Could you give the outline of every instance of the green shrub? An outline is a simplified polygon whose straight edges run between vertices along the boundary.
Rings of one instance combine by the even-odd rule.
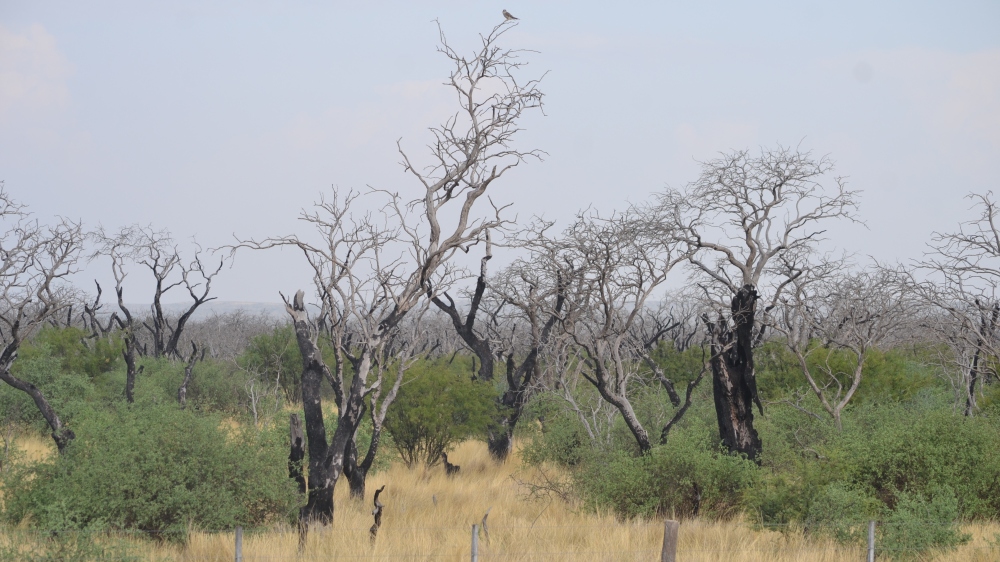
[[[301,385],[302,361],[293,327],[289,325],[277,328],[270,333],[260,335],[252,339],[249,347],[237,358],[237,365],[247,373],[266,381],[280,385],[287,401],[295,404],[301,401]],[[321,348],[325,351],[328,346],[321,341]]]
[[[459,366],[442,360],[432,361],[420,361],[408,370],[395,402],[388,410],[385,425],[394,446],[409,467],[422,460],[431,466],[439,462],[441,454],[456,444],[470,437],[483,434],[495,410],[495,392],[492,386],[472,380],[467,372]]]
[[[969,541],[972,536],[960,532],[956,523],[959,515],[958,500],[953,490],[947,486],[931,488],[926,494],[901,492],[895,508],[881,526],[881,531],[878,543],[879,549],[898,559],[915,558],[932,549],[951,549]]]
[[[610,508],[623,517],[651,517],[655,515],[687,516],[702,515],[723,517],[735,514],[742,508],[743,495],[756,481],[759,472],[756,464],[744,458],[727,454],[719,448],[713,433],[706,425],[698,424],[678,430],[665,445],[655,447],[648,454],[637,456],[621,451],[591,457],[582,468],[574,472],[575,487],[591,508]]]
[[[890,508],[894,508],[900,493],[928,496],[932,490],[949,487],[956,496],[960,515],[970,518],[995,518],[1000,516],[1000,457],[995,452],[1000,449],[1000,428],[995,420],[979,417],[970,418],[954,413],[946,402],[936,404],[928,397],[926,403],[888,404],[859,410],[846,427],[843,439],[843,461],[850,483],[881,500]]]
[[[92,411],[80,417],[76,426],[77,437],[59,458],[10,473],[3,488],[9,492],[4,517],[15,524],[28,519],[41,528],[133,530],[161,531],[169,536],[182,536],[189,526],[207,529],[230,529],[237,525],[251,527],[287,518],[298,501],[295,485],[287,477],[286,431],[223,430],[220,418],[179,410],[175,404],[158,405],[146,402],[128,406],[120,404],[105,412]]]
[[[97,398],[93,386],[85,375],[63,371],[60,358],[49,354],[47,346],[38,346],[26,357],[19,357],[15,362],[12,370],[17,377],[38,387],[43,393],[46,399],[60,417],[64,425],[72,425],[77,414]],[[0,414],[8,421],[28,425],[40,432],[46,433],[50,430],[31,397],[26,393],[0,382]]]
[[[807,531],[832,537],[840,542],[861,545],[865,544],[867,539],[867,522],[878,517],[881,507],[878,501],[857,490],[848,487],[838,482],[823,487],[815,495],[810,503],[807,515],[803,523]]]

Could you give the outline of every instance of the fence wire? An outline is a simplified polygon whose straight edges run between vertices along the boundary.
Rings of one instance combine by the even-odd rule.
[[[243,529],[242,546],[237,559],[236,529],[44,529],[25,527],[0,527],[0,560],[38,562],[81,562],[85,561],[134,562],[157,560],[183,562],[263,561],[362,560],[467,560],[471,558],[472,528],[445,525],[383,526],[374,542],[368,542],[369,527],[341,525],[311,529],[305,551],[297,550],[298,531],[295,527]],[[660,560],[661,548],[648,548],[650,536],[663,535],[663,522],[627,522],[616,525],[489,525],[488,533],[479,529],[477,561],[582,560]],[[843,559],[863,560],[867,546],[857,543],[831,543],[731,545],[721,536],[718,545],[707,545],[710,533],[691,538],[695,534],[718,527],[717,523],[690,521],[680,523],[677,554],[679,560],[729,560],[741,555],[741,560],[772,559],[767,554],[787,556],[835,552]],[[598,533],[630,531],[644,534],[643,544],[632,548],[601,549],[593,548],[567,549],[563,544],[544,546],[545,534],[559,535],[563,531]],[[739,525],[748,532],[772,531],[786,535],[794,533],[821,536],[828,531],[866,527],[869,521],[851,520],[810,524],[747,522]],[[961,546],[962,552],[986,560],[995,553],[994,559],[1000,560],[1000,536],[999,532],[993,540]],[[899,524],[937,529],[961,526],[964,522],[923,519],[904,522],[878,521],[877,527],[881,532]],[[425,542],[409,552],[379,552],[382,543],[390,538],[398,542],[402,537],[426,535]],[[364,544],[366,552],[313,552],[318,549],[330,549],[332,539],[351,535],[357,544]],[[926,548],[880,546],[876,543],[877,559],[889,559],[901,555],[927,552]],[[273,537],[284,546],[292,545],[287,553],[274,553],[275,544],[260,549],[260,543]],[[529,531],[535,540],[541,539],[543,543],[527,548],[518,548],[517,539],[526,537]],[[428,546],[426,541],[444,539],[443,534],[450,540],[447,547]],[[181,553],[158,556],[154,550],[172,547]],[[199,541],[199,552],[187,552],[194,537]],[[456,545],[458,535],[464,536],[466,546],[460,551]]]

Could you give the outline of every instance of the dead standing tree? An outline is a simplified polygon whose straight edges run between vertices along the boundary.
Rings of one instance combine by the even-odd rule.
[[[718,295],[718,319],[709,319],[714,397],[721,440],[728,450],[758,460],[762,444],[753,423],[753,403],[762,409],[757,393],[754,366],[754,347],[761,342],[769,323],[768,316],[789,280],[776,264],[783,255],[811,256],[824,232],[819,224],[838,218],[853,220],[858,206],[858,193],[848,190],[843,179],[835,176],[828,188],[822,180],[834,169],[828,158],[813,159],[810,153],[778,147],[753,156],[747,151],[735,151],[703,164],[701,177],[683,191],[671,189],[659,197],[658,208],[669,234],[679,236],[693,252],[689,259],[699,283],[704,283],[708,293]],[[765,303],[762,310],[757,304],[762,297]]]
[[[632,406],[634,387],[642,379],[652,378],[641,372],[649,363],[649,350],[659,342],[665,330],[644,335],[641,326],[657,293],[661,291],[671,270],[689,257],[684,246],[669,236],[659,236],[648,228],[648,218],[635,210],[605,219],[598,216],[581,216],[556,240],[541,243],[554,247],[552,253],[566,280],[567,305],[562,327],[581,351],[583,362],[579,374],[597,389],[602,399],[614,406],[635,438],[639,451],[644,454],[652,449],[653,441]],[[661,380],[676,406],[680,403],[671,381],[660,372]]]
[[[28,214],[24,207],[9,197],[0,182],[0,221],[3,225],[0,234],[0,337],[3,345],[0,355],[0,380],[31,397],[52,431],[51,435],[61,453],[75,435],[61,420],[40,389],[30,382],[14,376],[11,370],[21,344],[49,319],[61,313],[71,303],[69,287],[63,281],[76,270],[85,238],[80,224],[63,219],[53,226],[42,226]]]
[[[780,305],[781,319],[774,327],[785,335],[786,344],[796,357],[809,387],[819,400],[822,407],[833,419],[838,429],[842,429],[842,413],[859,387],[867,360],[872,352],[889,341],[906,321],[912,303],[898,272],[879,268],[844,274],[828,267],[818,272],[808,272],[795,276]],[[841,371],[832,361],[836,352],[846,352],[850,358],[847,364],[849,372]],[[794,407],[815,417],[819,416],[797,404],[789,403]],[[811,356],[819,359],[810,365]]]
[[[185,264],[169,233],[165,231],[156,231],[149,227],[133,225],[109,234],[102,226],[90,236],[99,246],[90,257],[91,261],[105,256],[110,260],[119,311],[112,314],[111,319],[119,328],[124,345],[123,354],[126,364],[126,398],[129,403],[134,402],[134,388],[136,377],[141,370],[137,365],[136,356],[149,354],[148,346],[142,343],[141,328],[146,328],[152,344],[152,355],[157,357],[170,356],[188,361],[189,357],[183,357],[179,349],[179,343],[187,323],[198,307],[215,298],[209,296],[212,281],[224,266],[224,258],[214,270],[205,268],[201,248],[197,249],[191,262]],[[137,317],[124,302],[124,285],[129,264],[138,264],[148,269],[155,281],[149,315]],[[164,313],[162,299],[168,291],[182,286],[187,290],[193,301],[174,322]],[[183,407],[184,402],[178,394]]]
[[[562,314],[566,299],[566,286],[558,272],[547,276],[540,262],[519,260],[504,270],[493,282],[497,304],[494,309],[501,318],[491,339],[499,357],[503,357],[506,386],[498,401],[499,413],[494,424],[488,428],[487,445],[492,458],[500,462],[506,461],[513,449],[513,436],[515,428],[529,400],[541,381],[544,349],[548,346]]]
[[[294,324],[303,361],[302,391],[309,456],[308,502],[301,512],[302,522],[330,523],[333,517],[333,490],[343,470],[348,447],[360,421],[364,400],[380,384],[371,368],[404,317],[417,307],[422,298],[435,295],[433,280],[458,250],[466,251],[484,237],[486,231],[504,227],[496,207],[491,218],[476,217],[474,207],[494,181],[525,159],[541,155],[535,151],[522,151],[511,147],[522,116],[529,110],[541,108],[542,96],[536,80],[520,83],[515,76],[524,67],[523,52],[501,48],[497,43],[514,24],[503,23],[481,38],[481,46],[472,57],[464,57],[449,46],[442,31],[440,50],[454,66],[446,84],[456,96],[460,109],[441,126],[432,128],[431,164],[419,168],[399,144],[403,167],[423,188],[423,194],[406,205],[398,195],[380,191],[369,194],[387,199],[382,214],[386,221],[379,225],[369,217],[355,219],[348,210],[353,197],[337,198],[333,204],[321,203],[317,212],[302,217],[316,227],[325,242],[315,245],[297,236],[242,242],[238,246],[260,249],[282,246],[299,247],[313,269],[315,285],[327,320],[337,363],[332,371],[325,365],[317,343],[318,327],[306,311],[302,291],[285,304]],[[328,443],[323,425],[320,386],[324,377],[331,382],[338,399],[340,424]],[[343,364],[348,350],[355,357],[349,389],[343,387]],[[406,256],[388,257],[394,245],[405,246]]]
[[[1000,332],[997,327],[1000,310],[1000,210],[991,191],[985,194],[971,194],[967,197],[974,201],[979,217],[961,225],[956,233],[933,233],[927,257],[915,265],[927,275],[926,281],[915,281],[911,284],[923,300],[939,313],[927,325],[949,348],[950,352],[943,362],[946,372],[955,372],[956,398],[967,417],[976,411],[977,394],[986,382],[997,377],[995,363],[989,360],[1000,356]]]

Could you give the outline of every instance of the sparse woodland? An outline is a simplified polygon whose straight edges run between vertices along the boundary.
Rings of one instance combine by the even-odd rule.
[[[397,152],[407,179],[395,187],[327,192],[301,212],[301,230],[184,253],[163,225],[93,228],[81,221],[36,217],[7,189],[0,190],[0,470],[3,525],[7,528],[107,533],[136,530],[182,545],[204,530],[272,528],[289,535],[292,552],[319,540],[314,534],[350,516],[368,528],[372,493],[384,485],[371,542],[391,540],[394,486],[468,487],[476,473],[516,465],[524,467],[504,484],[522,492],[517,501],[625,520],[743,521],[842,545],[862,544],[865,521],[880,520],[880,539],[903,555],[945,551],[969,542],[961,527],[1000,520],[1000,209],[993,193],[971,194],[969,219],[948,232],[927,232],[927,253],[915,260],[874,264],[825,234],[833,223],[865,221],[861,194],[852,190],[830,157],[783,146],[706,155],[699,178],[624,209],[585,209],[566,224],[518,217],[518,203],[503,201],[510,170],[544,166],[544,152],[519,140],[524,116],[543,110],[544,74],[529,65],[532,53],[508,45],[512,19],[489,31],[469,53],[452,48],[442,30],[438,51],[451,65],[443,84],[454,96],[454,114],[420,139],[401,139]],[[239,313],[209,316],[198,311],[217,297],[211,283],[243,254],[294,248],[313,274],[281,293],[285,317]],[[88,262],[109,268],[116,286],[73,286],[66,280]],[[43,434],[54,452],[32,460],[18,444]],[[54,533],[44,544],[92,556]],[[26,556],[18,545],[0,539],[0,554]],[[373,482],[373,476],[406,472],[420,477]],[[170,314],[162,304],[183,298],[189,306]]]

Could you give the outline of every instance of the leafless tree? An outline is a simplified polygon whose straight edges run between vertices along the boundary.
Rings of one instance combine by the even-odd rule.
[[[367,410],[371,424],[371,438],[364,456],[359,458],[357,435],[359,426],[355,427],[355,433],[348,442],[346,455],[344,459],[344,473],[348,480],[352,498],[360,499],[364,497],[367,476],[373,465],[380,443],[389,406],[394,402],[407,371],[417,360],[433,347],[433,342],[428,339],[423,329],[423,319],[428,304],[424,301],[397,325],[393,333],[388,337],[372,363],[371,369],[374,382],[363,410]],[[356,370],[360,364],[360,357],[345,350],[345,355]]]
[[[287,324],[287,318],[274,316],[264,312],[256,312],[239,309],[231,312],[214,313],[202,319],[193,319],[188,322],[185,328],[186,339],[200,343],[208,357],[229,362],[235,361],[251,344],[256,337],[266,334],[272,334],[277,329]]]
[[[456,94],[460,110],[441,126],[432,128],[431,163],[422,167],[398,144],[404,170],[423,188],[414,200],[404,200],[400,195],[380,190],[367,193],[364,200],[380,199],[382,206],[378,213],[357,214],[357,194],[334,194],[332,201],[320,201],[315,212],[303,214],[302,219],[316,228],[323,241],[315,244],[299,236],[243,241],[238,246],[260,249],[282,246],[298,247],[312,268],[325,334],[333,346],[335,361],[332,371],[325,363],[318,345],[319,325],[307,312],[302,291],[285,304],[293,320],[303,361],[303,400],[309,455],[309,501],[300,514],[304,521],[330,522],[333,515],[333,490],[344,469],[345,457],[350,453],[366,399],[383,386],[382,370],[375,368],[404,318],[426,297],[436,296],[435,279],[440,279],[452,257],[482,240],[486,231],[504,227],[496,206],[491,217],[482,217],[473,212],[491,184],[516,165],[541,153],[515,149],[512,144],[524,112],[541,107],[542,96],[536,80],[521,83],[516,76],[525,64],[520,51],[501,48],[497,43],[513,25],[505,22],[481,38],[481,47],[469,58],[454,51],[441,32],[439,49],[453,65],[446,85]],[[329,380],[337,397],[339,422],[333,437],[328,442],[323,424],[320,388],[323,379]],[[344,376],[344,361],[351,361],[353,373],[348,389]]]
[[[709,324],[711,338],[713,387],[721,440],[728,449],[758,459],[762,444],[753,423],[753,403],[762,409],[757,393],[754,365],[754,347],[759,344],[770,321],[768,315],[791,280],[784,276],[786,270],[774,265],[784,255],[812,256],[824,232],[822,225],[833,219],[854,220],[858,202],[857,193],[848,189],[840,176],[824,181],[834,168],[829,158],[814,159],[810,153],[778,147],[755,156],[748,151],[735,151],[703,164],[700,178],[683,190],[670,189],[659,197],[658,206],[664,226],[688,245],[695,277],[720,308]],[[763,298],[763,309],[757,304]]]
[[[93,237],[98,244],[98,249],[92,254],[91,259],[107,256],[111,259],[116,282],[116,292],[122,291],[128,267],[133,264],[141,266],[153,277],[153,291],[149,313],[139,316],[125,312],[120,297],[119,310],[130,318],[133,326],[141,325],[149,334],[152,346],[151,354],[156,357],[168,357],[183,358],[179,348],[185,326],[199,307],[215,298],[209,296],[212,282],[224,266],[225,258],[220,259],[217,267],[210,267],[202,249],[197,245],[191,261],[185,261],[170,233],[165,230],[158,231],[148,226],[132,225],[110,233],[102,227],[93,233]],[[168,291],[181,287],[186,290],[192,302],[178,317],[172,318],[164,311],[163,300]]]
[[[0,183],[0,220],[3,224],[0,236],[0,334],[3,347],[0,353],[0,380],[31,397],[52,431],[51,435],[61,453],[75,436],[72,430],[64,426],[57,413],[46,399],[42,391],[29,381],[13,376],[11,369],[21,344],[49,319],[61,313],[69,306],[71,290],[65,282],[66,278],[74,272],[81,254],[85,238],[80,224],[63,218],[51,226],[44,226],[30,216],[25,207],[13,200]]]
[[[650,312],[656,295],[664,292],[664,285],[672,268],[688,259],[685,247],[668,236],[661,236],[647,228],[648,218],[635,210],[605,219],[595,214],[581,215],[558,239],[539,243],[553,246],[556,264],[565,280],[567,305],[562,327],[582,352],[583,363],[580,375],[594,386],[604,400],[615,407],[634,437],[640,451],[644,453],[651,449],[654,442],[634,411],[631,397],[633,387],[652,374],[644,372],[651,364],[675,405],[679,405],[679,398],[671,382],[649,355],[670,327]]]
[[[503,362],[505,386],[499,400],[498,416],[488,429],[487,444],[492,458],[503,463],[512,452],[514,430],[528,402],[541,382],[545,351],[561,318],[566,300],[566,286],[558,270],[546,266],[550,261],[537,259],[517,260],[492,280],[492,311],[488,341],[491,348]]]
[[[927,277],[912,284],[924,301],[937,311],[926,324],[951,350],[941,361],[946,373],[953,373],[957,399],[966,415],[974,415],[977,396],[985,382],[997,379],[995,358],[1000,356],[1000,332],[997,327],[1000,314],[1000,225],[1000,211],[992,193],[969,194],[979,217],[960,225],[955,233],[934,233],[926,257],[915,264]]]
[[[890,342],[907,319],[908,313],[912,311],[912,299],[906,292],[905,274],[886,268],[875,267],[865,270],[847,273],[825,270],[818,275],[806,274],[795,276],[779,305],[782,319],[774,325],[785,337],[786,343],[797,359],[809,387],[819,400],[822,407],[833,419],[838,429],[842,429],[842,413],[860,385],[864,368],[871,352]],[[843,357],[845,352],[849,358],[847,371],[841,370],[836,357]],[[818,417],[798,404],[791,404],[799,409]]]

